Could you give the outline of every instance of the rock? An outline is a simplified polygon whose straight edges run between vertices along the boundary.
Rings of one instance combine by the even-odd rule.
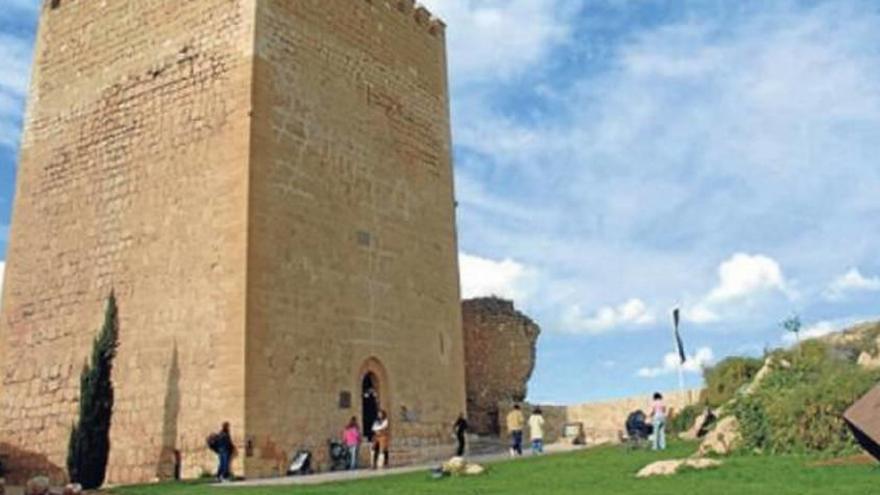
[[[480,475],[485,472],[485,468],[479,464],[467,463],[462,457],[454,457],[442,464],[441,471],[448,475],[458,475],[471,476]]]
[[[693,425],[689,429],[689,430],[680,434],[679,439],[694,441],[705,436],[708,428],[716,420],[716,416],[710,408],[706,408],[695,420]]]
[[[82,486],[77,483],[72,483],[65,486],[63,490],[63,495],[81,495],[83,490]]]
[[[498,408],[499,403],[522,402],[527,394],[527,383],[534,369],[536,357],[536,343],[541,330],[529,317],[516,310],[513,302],[492,297],[467,300],[462,303],[462,310],[465,352],[467,399],[467,414],[471,432],[482,435],[497,435],[504,432],[504,420]]]
[[[714,429],[707,434],[700,446],[696,456],[701,457],[712,454],[719,455],[727,455],[737,448],[741,440],[738,421],[734,416],[729,416],[720,420]]]
[[[482,475],[485,471],[484,467],[478,464],[467,464],[463,474],[470,476]]]
[[[461,474],[465,470],[466,466],[465,460],[461,457],[454,457],[442,464],[442,469],[444,473],[451,474]]]
[[[645,478],[655,476],[667,476],[677,474],[682,467],[700,470],[718,467],[722,465],[721,461],[710,459],[684,459],[682,460],[668,460],[655,462],[645,467],[638,472],[636,476],[639,478]]]
[[[38,476],[29,480],[26,485],[25,491],[25,495],[49,495],[51,487],[49,478],[42,476]]]
[[[876,357],[867,352],[862,352],[857,360],[857,364],[864,369],[869,370],[880,369],[880,355],[876,356]]]

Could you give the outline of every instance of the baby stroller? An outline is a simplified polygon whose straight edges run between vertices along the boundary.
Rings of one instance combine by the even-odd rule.
[[[328,440],[329,451],[329,455],[331,463],[330,471],[344,470],[349,469],[351,458],[350,450],[341,443],[335,440]]]
[[[653,426],[647,423],[647,417],[643,411],[637,410],[628,415],[625,425],[626,435],[624,443],[628,450],[638,449],[648,445],[649,438],[653,432]]]
[[[299,450],[293,457],[290,465],[286,474],[289,476],[304,476],[312,473],[311,462],[311,453],[306,450]]]

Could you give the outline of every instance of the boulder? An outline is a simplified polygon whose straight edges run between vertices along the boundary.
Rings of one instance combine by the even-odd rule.
[[[442,464],[442,468],[443,472],[454,475],[461,474],[465,469],[467,464],[465,460],[461,457],[454,457]]]
[[[470,476],[480,475],[485,472],[485,468],[479,464],[469,463],[460,457],[454,457],[442,464],[441,470],[445,475],[450,475],[461,476],[459,475]]]
[[[72,483],[65,486],[62,493],[64,495],[81,495],[83,490],[82,486],[77,483]]]
[[[716,419],[716,415],[710,408],[706,408],[696,419],[688,431],[684,432],[679,435],[679,438],[691,441],[703,438],[707,433],[709,427],[713,424]]]
[[[30,479],[27,483],[25,489],[25,495],[49,495],[51,488],[51,486],[49,478],[44,476],[38,476]]]
[[[701,470],[718,467],[722,465],[721,461],[710,459],[684,459],[680,460],[667,460],[655,462],[645,467],[638,472],[636,476],[639,478],[645,478],[655,476],[669,476],[678,473],[681,468],[687,468]]]
[[[729,454],[738,447],[741,441],[741,436],[737,419],[731,415],[720,420],[714,429],[707,434],[700,446],[696,455],[698,457],[703,457],[711,454],[724,456]]]
[[[857,364],[864,369],[869,370],[880,369],[880,355],[874,356],[867,352],[862,352],[858,358]]]
[[[482,475],[485,471],[484,467],[478,464],[467,464],[464,473],[465,475],[470,476]]]

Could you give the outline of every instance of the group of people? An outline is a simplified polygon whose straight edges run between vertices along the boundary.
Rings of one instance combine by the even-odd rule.
[[[372,468],[377,469],[387,467],[389,463],[389,452],[391,436],[390,424],[386,410],[380,410],[371,427],[369,438],[371,442],[372,456]],[[348,469],[353,470],[358,468],[358,459],[363,438],[357,418],[353,416],[343,431],[342,436],[343,443],[348,450],[349,460]]]
[[[545,420],[540,407],[534,408],[527,421],[520,405],[516,403],[506,417],[506,425],[511,437],[510,456],[523,456],[524,429],[528,425],[530,437],[532,453],[536,455],[544,453],[544,430]],[[372,469],[379,469],[389,466],[389,453],[391,437],[390,422],[386,411],[380,409],[367,437],[371,444]],[[231,438],[229,422],[224,422],[219,432],[211,435],[208,440],[209,447],[218,455],[218,464],[217,479],[222,482],[231,479],[230,462],[236,451]],[[665,430],[667,419],[667,409],[660,393],[655,393],[649,414],[653,428],[653,450],[664,450],[666,446]],[[360,450],[364,437],[357,419],[353,415],[342,433],[342,441],[348,452],[349,461],[348,468],[352,470],[357,469]],[[463,456],[466,448],[466,436],[469,426],[464,414],[460,414],[453,425],[453,434],[457,442],[456,456]]]
[[[511,436],[512,443],[510,451],[511,456],[523,456],[523,440],[524,428],[528,423],[531,443],[531,449],[533,454],[542,454],[544,451],[544,428],[545,422],[541,408],[535,407],[527,422],[519,404],[515,404],[506,417],[507,429]]]

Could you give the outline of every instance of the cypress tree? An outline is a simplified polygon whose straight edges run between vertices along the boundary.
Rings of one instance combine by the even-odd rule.
[[[113,386],[111,376],[113,363],[118,343],[118,319],[115,295],[111,292],[106,307],[103,327],[94,342],[90,362],[82,371],[80,383],[79,417],[77,422],[72,428],[68,448],[67,467],[71,482],[78,483],[85,489],[97,489],[104,483],[110,447],[109,436],[114,398]]]

